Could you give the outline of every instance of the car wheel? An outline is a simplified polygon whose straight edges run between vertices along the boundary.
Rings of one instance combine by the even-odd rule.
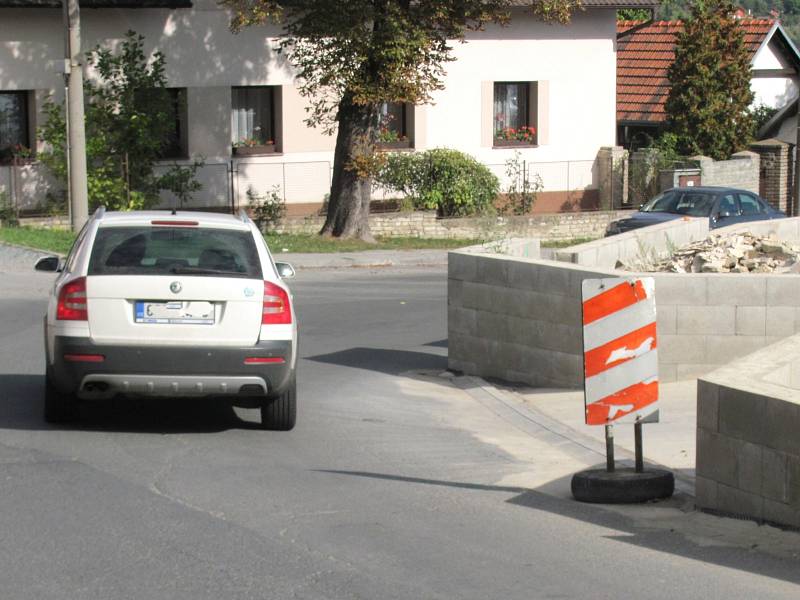
[[[294,428],[296,421],[296,380],[293,378],[289,386],[284,393],[276,397],[266,397],[261,406],[261,425],[264,430],[288,431]]]
[[[64,423],[75,419],[77,415],[77,398],[72,394],[66,394],[61,392],[54,387],[47,376],[45,382],[44,407],[44,420],[51,423]]]

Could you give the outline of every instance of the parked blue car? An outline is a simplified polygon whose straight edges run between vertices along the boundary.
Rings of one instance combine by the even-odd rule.
[[[635,229],[684,217],[708,217],[710,229],[746,222],[783,218],[787,218],[784,213],[770,206],[764,199],[753,193],[745,190],[723,187],[685,187],[668,189],[641,206],[639,210],[629,217],[612,222],[607,227],[606,236],[622,233]]]

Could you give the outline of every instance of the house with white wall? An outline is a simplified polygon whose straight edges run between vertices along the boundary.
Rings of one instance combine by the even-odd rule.
[[[545,187],[535,206],[540,213],[597,207],[598,150],[616,143],[616,8],[654,6],[657,0],[585,0],[568,25],[544,24],[517,8],[508,27],[492,26],[469,34],[465,44],[454,42],[455,61],[446,65],[445,88],[434,93],[431,105],[386,107],[386,126],[393,131],[388,147],[405,151],[449,147],[472,154],[504,179],[506,161],[518,151],[529,172],[539,174]],[[193,206],[218,207],[245,205],[248,187],[260,193],[278,185],[291,214],[311,214],[319,209],[330,186],[335,138],[304,124],[306,101],[299,95],[290,66],[274,51],[279,26],[251,27],[234,36],[228,29],[229,14],[213,0],[81,0],[82,50],[119,45],[128,29],[144,35],[148,52],[162,51],[166,58],[166,72],[175,108],[174,146],[168,161],[184,161],[201,156],[206,163],[198,175],[204,189],[195,195]],[[35,161],[37,127],[41,124],[43,103],[50,95],[58,101],[64,98],[62,13],[60,0],[0,0],[0,108],[5,116],[0,126],[0,186],[25,210],[40,206],[48,184],[44,168]],[[528,139],[508,142],[504,129],[533,128]],[[10,159],[15,146],[31,148],[35,157],[21,161]]]

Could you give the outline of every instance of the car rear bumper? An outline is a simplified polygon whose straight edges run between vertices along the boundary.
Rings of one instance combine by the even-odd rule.
[[[292,363],[292,341],[264,341],[250,347],[185,347],[98,345],[86,338],[56,336],[54,347],[54,361],[50,370],[51,383],[62,392],[74,393],[83,398],[109,398],[119,393],[135,395],[160,396],[241,396],[280,395],[289,385],[293,375]],[[277,362],[258,362],[244,363],[246,359],[271,359]]]

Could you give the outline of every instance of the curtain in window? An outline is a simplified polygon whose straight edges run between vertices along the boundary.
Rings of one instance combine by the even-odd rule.
[[[244,87],[232,89],[232,135],[234,144],[255,145],[263,145],[269,143],[274,143],[274,137],[272,129],[272,89],[267,87]]]
[[[399,138],[405,137],[404,108],[404,104],[397,102],[385,102],[380,105],[379,124],[380,131],[386,131],[394,133]]]
[[[517,130],[528,125],[528,83],[494,83],[494,129],[495,135],[510,127]]]
[[[27,148],[29,146],[28,133],[26,92],[0,92],[0,149],[10,149],[19,144]]]

